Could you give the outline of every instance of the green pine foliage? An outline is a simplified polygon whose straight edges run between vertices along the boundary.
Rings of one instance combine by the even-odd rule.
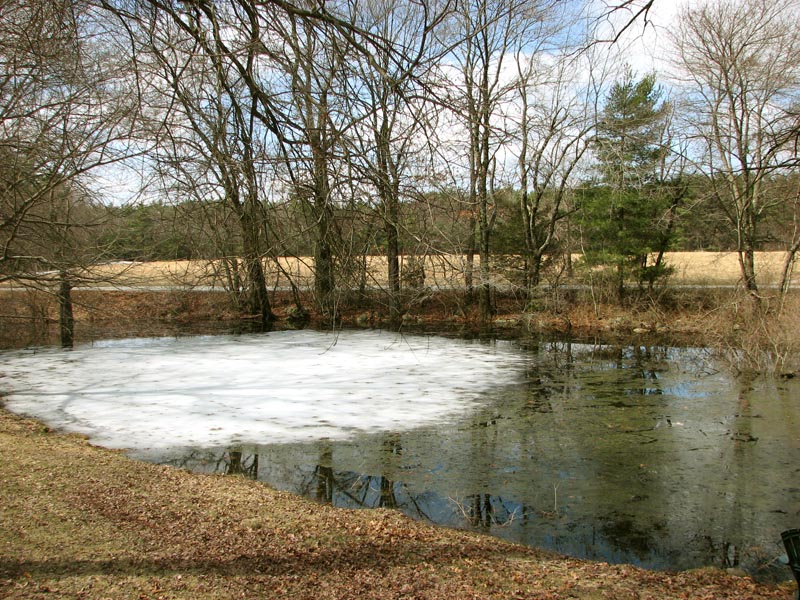
[[[627,283],[634,281],[638,287],[651,286],[668,273],[661,261],[654,261],[653,256],[666,250],[672,230],[674,198],[660,176],[662,162],[667,151],[662,141],[670,108],[652,74],[637,80],[629,69],[624,78],[613,85],[609,92],[597,126],[597,133],[593,146],[599,179],[580,191],[581,205],[581,222],[588,262],[592,267],[603,266],[620,299],[624,298]]]

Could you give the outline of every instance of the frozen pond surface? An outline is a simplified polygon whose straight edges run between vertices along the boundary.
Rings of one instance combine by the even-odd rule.
[[[523,357],[508,344],[492,348],[439,337],[417,337],[375,332],[348,332],[284,331],[267,334],[119,340],[96,343],[73,350],[42,349],[5,353],[2,369],[7,387],[14,391],[7,400],[9,410],[32,415],[58,427],[88,435],[98,444],[114,448],[147,449],[264,443],[281,443],[322,439],[345,439],[357,433],[404,430],[463,414],[483,398],[483,391],[523,377]]]
[[[43,349],[2,353],[0,384],[9,409],[38,417],[52,425],[89,434],[97,444],[129,449],[133,456],[202,471],[238,472],[342,507],[388,506],[444,525],[474,528],[520,542],[583,557],[667,569],[740,566],[761,579],[788,578],[788,569],[775,561],[783,551],[779,531],[800,525],[800,388],[798,380],[732,379],[699,349],[536,342],[472,341],[372,332],[325,333],[304,331],[254,335],[117,340],[71,350]]]

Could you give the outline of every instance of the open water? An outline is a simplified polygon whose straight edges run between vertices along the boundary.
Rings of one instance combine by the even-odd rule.
[[[0,386],[10,410],[34,416],[53,426],[86,434],[97,444],[125,449],[135,457],[199,471],[243,474],[320,501],[346,507],[390,507],[442,525],[475,529],[511,540],[580,557],[672,570],[706,566],[742,568],[762,580],[786,579],[790,572],[776,560],[781,553],[780,531],[800,525],[800,383],[795,379],[733,378],[701,348],[535,341],[480,341],[368,331],[331,333],[295,331],[261,334],[132,339],[98,342],[73,349],[33,348],[0,353]]]

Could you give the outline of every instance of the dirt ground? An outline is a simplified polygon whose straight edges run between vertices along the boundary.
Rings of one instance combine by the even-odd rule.
[[[510,598],[547,599],[789,599],[794,584],[766,585],[712,568],[678,573],[645,571],[631,566],[602,564],[562,557],[475,534],[420,524],[389,510],[352,511],[319,505],[243,478],[193,474],[176,469],[133,461],[117,452],[95,447],[80,437],[52,432],[41,424],[0,411],[0,597],[12,599],[178,599],[283,598],[323,600],[327,598],[434,599]]]

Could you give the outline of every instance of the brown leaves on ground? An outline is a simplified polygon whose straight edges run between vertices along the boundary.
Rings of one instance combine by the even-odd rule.
[[[791,596],[792,585],[764,586],[714,570],[669,574],[565,558],[469,533],[437,528],[412,521],[393,511],[350,511],[319,505],[245,479],[191,474],[175,469],[131,461],[119,453],[94,447],[79,437],[54,434],[37,423],[0,412],[0,598],[156,599],[273,598],[486,599],[490,598],[563,599],[783,599]]]

